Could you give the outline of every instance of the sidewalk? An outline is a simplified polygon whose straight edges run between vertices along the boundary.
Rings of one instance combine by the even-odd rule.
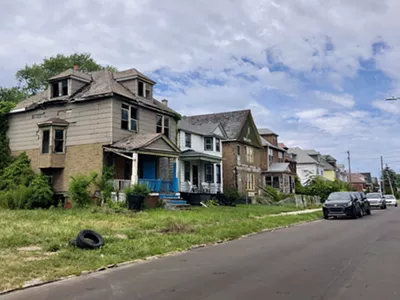
[[[268,215],[271,216],[275,216],[292,215],[304,214],[311,213],[321,211],[321,208],[317,208],[315,209],[308,209],[297,211],[288,212],[276,214]]]

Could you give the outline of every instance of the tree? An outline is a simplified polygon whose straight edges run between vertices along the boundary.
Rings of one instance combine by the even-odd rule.
[[[17,103],[22,100],[26,98],[28,95],[24,90],[17,87],[7,88],[0,87],[0,102],[6,102]]]
[[[68,56],[62,54],[58,54],[49,58],[44,58],[40,64],[27,65],[16,73],[16,77],[22,88],[28,92],[28,94],[33,95],[38,93],[46,89],[48,79],[66,70],[75,66],[78,66],[80,71],[87,72],[97,71],[99,70],[108,69],[112,71],[116,71],[115,67],[107,66],[103,66],[99,64],[93,59],[89,53],[75,53]]]
[[[8,121],[6,116],[9,111],[15,106],[15,103],[8,101],[0,101],[0,176],[5,168],[11,163],[11,157],[9,145],[7,135],[8,125]]]
[[[383,178],[384,186],[384,190],[386,194],[392,193],[391,186],[392,186],[394,192],[396,191],[396,187],[398,184],[397,180],[397,176],[396,172],[391,169],[390,167],[386,166],[383,171]],[[389,180],[390,178],[390,182]]]

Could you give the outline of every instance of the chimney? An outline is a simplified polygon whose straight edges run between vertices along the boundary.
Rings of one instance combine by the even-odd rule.
[[[74,65],[74,70],[78,70],[79,69],[78,65]]]
[[[164,105],[168,107],[168,100],[167,99],[163,99],[162,102]]]

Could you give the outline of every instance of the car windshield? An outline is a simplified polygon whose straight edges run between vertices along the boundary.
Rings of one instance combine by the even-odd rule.
[[[379,193],[368,193],[367,196],[367,198],[381,198],[381,194]]]
[[[327,201],[339,201],[348,202],[350,199],[350,195],[347,193],[331,193],[327,199]]]
[[[385,195],[385,198],[388,199],[394,199],[396,198],[392,195]]]

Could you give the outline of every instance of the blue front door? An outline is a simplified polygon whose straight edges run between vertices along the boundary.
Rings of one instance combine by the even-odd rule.
[[[143,170],[143,179],[156,179],[156,159],[154,158],[147,158],[143,160],[143,166],[142,164]]]

